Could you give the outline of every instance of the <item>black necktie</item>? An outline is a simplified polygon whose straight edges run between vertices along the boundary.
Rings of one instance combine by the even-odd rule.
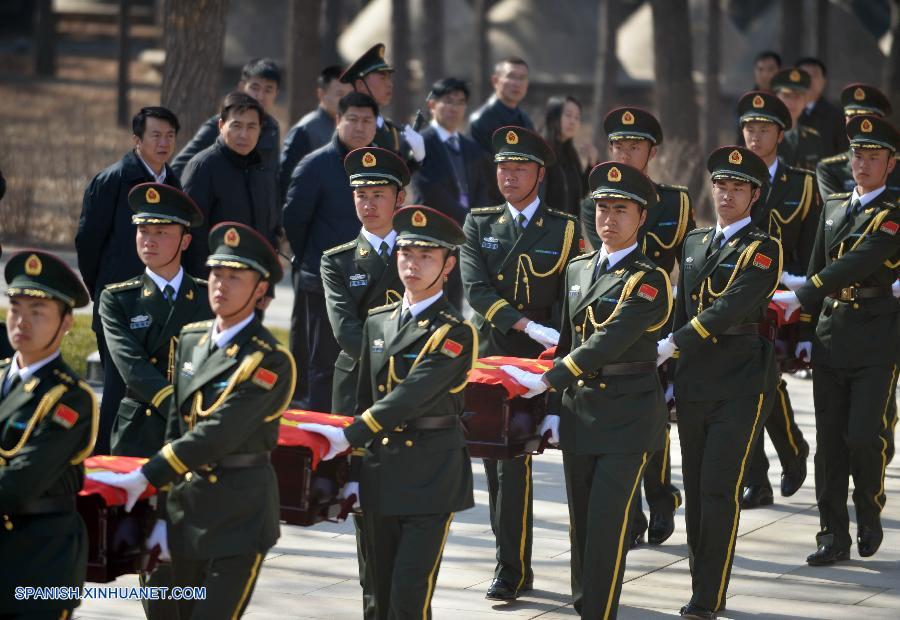
[[[380,245],[379,251],[379,255],[386,264],[389,256],[389,247],[386,241],[382,241]]]
[[[862,210],[862,206],[861,202],[858,198],[854,198],[851,202],[848,212],[848,215],[856,215]]]
[[[721,231],[717,231],[714,236],[711,244],[708,249],[707,256],[710,256],[720,249],[721,246],[724,239],[724,233]]]
[[[5,383],[5,386],[3,392],[3,396],[8,395],[21,381],[21,375],[17,372],[13,372],[10,376]]]
[[[525,215],[520,212],[516,219],[516,231],[517,237],[521,237],[524,232],[527,219]]]
[[[164,292],[164,297],[169,303],[171,306],[174,302],[175,298],[175,289],[169,284],[167,284],[164,289],[163,294]]]
[[[460,148],[458,136],[452,135],[447,139],[446,143],[449,149],[454,153],[460,153]]]
[[[608,256],[603,256],[598,263],[596,268],[594,272],[594,281],[602,274],[606,273],[609,267],[609,263]]]
[[[400,326],[401,328],[407,323],[411,320],[412,316],[410,309],[407,308],[402,311],[400,319]]]

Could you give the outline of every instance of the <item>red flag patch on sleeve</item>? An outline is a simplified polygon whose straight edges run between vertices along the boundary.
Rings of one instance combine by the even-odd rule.
[[[642,283],[636,295],[649,301],[654,301],[658,294],[658,289],[648,284]]]
[[[881,231],[889,234],[893,236],[897,233],[900,226],[897,222],[887,221],[882,223],[879,229]]]
[[[459,343],[455,341],[450,339],[446,339],[441,347],[440,352],[452,358],[456,358],[461,354],[463,350],[463,346]]]
[[[56,409],[53,415],[53,421],[68,429],[72,428],[79,418],[79,414],[74,410],[64,405],[60,404]]]
[[[579,239],[579,250],[581,254],[585,253],[586,246],[585,245],[585,241],[583,238]]]
[[[271,390],[274,386],[278,378],[277,374],[264,368],[260,368],[253,374],[252,382],[256,385],[267,390]]]
[[[771,266],[772,262],[771,258],[761,253],[756,253],[754,257],[752,262],[753,266],[764,270],[768,270]]]

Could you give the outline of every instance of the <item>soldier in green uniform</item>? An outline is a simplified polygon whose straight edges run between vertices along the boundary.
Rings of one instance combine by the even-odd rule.
[[[778,148],[778,154],[787,165],[814,171],[819,160],[823,158],[826,151],[822,138],[816,129],[798,122],[807,102],[807,95],[811,82],[810,75],[801,68],[782,69],[772,78],[771,89],[785,104],[789,110],[792,121],[792,127],[785,131],[784,138]]]
[[[0,524],[0,555],[8,565],[0,578],[0,618],[69,619],[78,599],[15,599],[15,587],[81,588],[85,582],[88,547],[87,529],[76,509],[76,495],[82,488],[84,472],[83,460],[92,453],[98,430],[98,406],[90,386],[80,380],[60,356],[60,342],[73,324],[72,309],[88,305],[89,296],[79,277],[54,255],[37,250],[13,254],[4,268],[10,302],[6,322],[14,356],[0,361]]]
[[[792,128],[790,112],[779,98],[769,92],[751,91],[742,96],[737,106],[744,141],[748,148],[762,159],[768,168],[760,199],[754,202],[751,212],[753,224],[781,242],[783,257],[782,288],[796,288],[804,283],[822,204],[815,185],[814,174],[807,170],[786,165],[777,153],[779,143],[783,140],[784,132]],[[780,490],[782,496],[792,496],[802,485],[807,473],[806,463],[809,447],[795,421],[786,383],[782,377],[777,386],[774,407],[765,424],[765,428],[778,454],[782,467]],[[768,478],[769,462],[764,449],[764,434],[760,432],[760,438],[755,446],[744,480],[741,503],[742,510],[773,504],[774,496]],[[809,324],[811,317],[803,313],[799,319]]]
[[[602,241],[601,249],[572,260],[567,267],[561,336],[552,369],[541,376],[511,367],[502,368],[529,389],[528,397],[550,386],[557,391],[548,410],[561,412],[546,416],[542,430],[550,430],[562,449],[570,518],[572,594],[580,618],[616,618],[633,522],[631,506],[652,453],[664,447],[666,431],[667,407],[656,364],[657,339],[661,328],[667,325],[672,305],[672,292],[667,272],[650,261],[639,249],[640,227],[657,206],[657,191],[650,179],[637,169],[617,161],[597,165],[590,174],[591,198],[596,201],[595,227]]]
[[[538,134],[520,127],[507,126],[496,130],[492,138],[497,166],[497,184],[507,203],[501,206],[471,209],[465,220],[466,243],[461,250],[461,272],[465,294],[474,311],[473,322],[479,331],[481,356],[499,355],[536,358],[548,347],[557,344],[559,333],[550,326],[558,324],[566,264],[578,253],[580,237],[575,217],[546,206],[538,196],[538,187],[553,156],[551,149]],[[531,551],[532,547],[532,490],[531,455],[505,460],[484,459],[490,497],[491,523],[497,546],[497,567],[486,597],[495,600],[514,600],[520,591],[532,589]]]
[[[855,83],[846,86],[840,95],[845,119],[849,121],[855,115],[870,115],[888,118],[892,113],[892,106],[886,95],[877,88],[866,84]],[[856,185],[851,169],[852,149],[846,152],[821,160],[815,169],[821,197],[825,198],[836,193],[852,192]],[[895,195],[900,195],[900,166],[895,165],[887,179],[886,186]],[[899,155],[894,154],[896,160]]]
[[[821,526],[817,537],[818,549],[806,559],[810,565],[825,565],[848,559],[851,542],[847,501],[850,475],[854,482],[853,502],[856,510],[858,552],[861,557],[873,556],[883,539],[880,515],[885,503],[885,470],[892,449],[896,410],[890,404],[894,401],[900,355],[900,303],[891,292],[900,266],[900,213],[896,195],[886,189],[886,179],[896,165],[895,153],[900,145],[900,133],[886,121],[874,116],[854,116],[846,127],[853,155],[851,163],[856,186],[851,193],[831,194],[825,204],[808,270],[808,281],[794,293],[785,293],[781,300],[789,306],[802,304],[803,310],[819,317],[812,340],[813,390],[816,418],[817,446],[815,458],[816,490]],[[810,342],[801,342],[797,348],[810,349]]]
[[[364,451],[360,486],[366,536],[367,558],[374,580],[376,618],[431,618],[431,603],[443,551],[454,513],[474,506],[471,462],[460,420],[467,376],[478,358],[477,332],[449,302],[442,289],[456,262],[455,249],[464,242],[463,232],[451,218],[425,206],[409,206],[397,211],[392,222],[396,234],[398,270],[405,289],[403,300],[371,310],[363,330],[356,421],[345,429],[311,424],[300,427],[322,433],[332,441],[327,459],[351,446]]]
[[[352,416],[356,408],[359,362],[361,355],[363,325],[370,309],[401,300],[402,285],[398,273],[395,253],[396,233],[393,229],[393,214],[405,199],[404,187],[410,182],[410,174],[402,159],[391,151],[374,147],[364,147],[350,152],[343,162],[353,190],[356,209],[362,228],[357,239],[327,250],[322,257],[321,270],[328,318],[341,351],[336,359],[332,388],[332,413]],[[365,575],[365,547],[362,517],[354,515],[357,537],[361,584],[364,591],[364,617],[374,618],[373,578]],[[359,456],[353,458],[351,479],[342,490],[343,497],[359,496],[358,483]]]
[[[187,587],[205,586],[206,600],[177,602],[179,618],[237,618],[248,605],[264,556],[279,537],[279,502],[276,478],[268,456],[277,443],[280,416],[292,397],[297,374],[292,356],[259,322],[254,311],[258,302],[282,277],[282,267],[274,250],[261,235],[246,225],[223,221],[209,233],[209,301],[216,319],[184,326],[176,350],[176,374],[165,444],[142,468],[129,474],[93,473],[92,478],[127,490],[129,510],[149,483],[159,489],[169,488],[165,506],[166,540],[171,551],[174,584]]]
[[[667,273],[671,273],[680,256],[684,235],[695,227],[690,199],[686,187],[654,183],[658,198],[657,204],[649,210],[638,234],[641,251]],[[674,531],[674,514],[682,500],[680,491],[671,481],[671,472],[669,427],[667,423],[664,448],[652,453],[645,469],[643,483],[650,511],[649,525],[642,508],[641,489],[636,493],[633,506],[634,525],[631,529],[631,547],[641,544],[646,531],[650,544],[662,544]],[[610,111],[604,119],[604,127],[609,143],[609,155],[613,161],[634,166],[646,175],[649,163],[655,156],[663,140],[663,132],[657,119],[647,111],[636,107],[622,107]],[[582,203],[581,218],[592,247],[600,249],[601,243],[595,224],[595,201],[590,197]]]
[[[708,161],[718,225],[694,230],[685,238],[675,305],[674,333],[658,343],[659,363],[679,353],[674,381],[686,503],[686,519],[693,592],[690,602],[681,609],[681,616],[692,618],[714,618],[724,604],[734,554],[740,511],[741,486],[751,452],[771,405],[778,380],[773,343],[759,333],[768,303],[780,280],[782,261],[780,242],[753,225],[750,212],[769,176],[766,164],[749,149],[729,145],[713,151]]]

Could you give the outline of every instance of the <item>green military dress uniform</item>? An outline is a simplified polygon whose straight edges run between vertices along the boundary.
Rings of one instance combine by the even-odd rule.
[[[607,270],[606,254],[599,251],[573,259],[567,266],[561,335],[553,368],[544,375],[545,381],[560,393],[551,398],[551,411],[558,405],[561,417],[559,430],[570,516],[571,578],[575,608],[583,618],[615,618],[633,524],[630,510],[651,454],[665,446],[667,407],[655,363],[658,334],[668,321],[672,305],[671,287],[666,272],[654,264],[636,247]],[[594,168],[590,177],[593,199],[622,198],[651,211],[655,208],[656,193],[651,181],[635,168],[609,161]]]
[[[804,310],[818,317],[812,344],[817,443],[815,459],[817,500],[820,515],[819,550],[807,560],[812,564],[830,563],[818,557],[829,550],[847,559],[851,543],[847,505],[849,475],[853,475],[859,551],[864,558],[875,553],[882,539],[880,515],[885,503],[884,476],[892,452],[896,409],[890,405],[894,400],[900,354],[900,302],[892,295],[891,284],[896,280],[900,266],[900,211],[895,194],[885,190],[863,203],[855,193],[832,194],[827,200],[817,233],[807,283],[796,291]],[[851,148],[896,150],[900,141],[898,133],[889,123],[873,116],[856,116],[846,126]]]
[[[215,346],[213,320],[188,325],[182,330],[176,352],[176,373],[165,446],[142,467],[142,473],[157,489],[169,488],[165,509],[175,584],[207,587],[207,599],[200,601],[178,601],[180,618],[229,618],[241,616],[249,601],[264,555],[279,537],[279,501],[276,477],[268,456],[277,444],[280,416],[292,397],[297,373],[292,356],[252,314],[250,322],[222,347]],[[211,229],[209,266],[256,270],[274,286],[283,273],[277,257],[265,239],[248,226],[225,221]]]
[[[464,223],[466,242],[461,251],[461,272],[466,298],[475,312],[472,320],[479,332],[479,352],[481,356],[497,355],[536,358],[546,349],[523,332],[512,328],[521,319],[526,318],[546,326],[558,325],[566,264],[579,253],[580,238],[575,217],[549,208],[541,202],[522,231],[507,205],[471,209]],[[517,591],[531,585],[532,512],[531,455],[503,460],[484,459],[490,497],[491,524],[497,543],[497,565],[494,578],[503,580]],[[495,161],[532,161],[543,167],[552,155],[550,148],[536,133],[520,127],[502,127],[493,134]]]
[[[818,131],[814,128],[799,124],[785,130],[784,138],[778,147],[778,155],[788,165],[814,171],[818,162],[822,159],[826,151],[824,141]],[[804,93],[810,89],[811,77],[807,72],[801,69],[792,68],[782,70],[774,75],[770,85],[771,91],[777,94],[780,91],[791,91]]]
[[[14,589],[18,586],[80,588],[84,585],[88,550],[87,529],[76,509],[75,499],[83,484],[84,474],[83,460],[91,454],[97,434],[99,419],[97,401],[90,387],[78,377],[56,351],[56,356],[29,377],[10,376],[13,358],[0,360],[0,525],[0,555],[8,565],[0,579],[0,617],[69,618],[78,600],[15,600]],[[89,297],[79,278],[55,256],[42,251],[27,251],[11,256],[5,270],[9,297],[21,296],[59,300],[72,308],[88,305]]]
[[[693,594],[690,604],[712,613],[723,608],[736,543],[742,481],[753,445],[768,414],[778,379],[773,343],[758,334],[769,300],[780,279],[782,255],[779,242],[748,222],[717,249],[712,244],[719,239],[714,228],[701,228],[689,233],[685,241],[676,298],[673,340],[680,353],[674,379],[686,504],[687,539],[690,550]],[[723,147],[711,154],[708,164],[713,179],[724,178],[748,182],[760,188],[769,172],[763,161],[743,147]]]
[[[361,416],[343,432],[356,450],[364,448],[360,488],[366,536],[366,561],[374,578],[376,618],[431,618],[431,603],[443,550],[454,513],[474,506],[471,462],[460,422],[468,373],[477,361],[477,332],[443,296],[405,322],[400,301],[371,311],[364,327],[357,406]],[[456,222],[428,207],[410,206],[396,212],[393,228],[398,232],[397,244],[454,249],[465,240]]]

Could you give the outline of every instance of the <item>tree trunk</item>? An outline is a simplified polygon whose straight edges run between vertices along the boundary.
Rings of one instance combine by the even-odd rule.
[[[490,77],[493,68],[490,65],[490,50],[488,38],[488,12],[491,6],[490,0],[474,0],[473,9],[475,37],[475,47],[474,62],[471,75],[471,97],[475,107],[480,106],[482,101],[486,99],[491,92]]]
[[[53,0],[39,0],[35,5],[35,25],[34,33],[35,43],[34,66],[35,74],[43,76],[53,76],[56,68],[56,18],[53,8]]]
[[[892,0],[891,5],[891,26],[892,40],[891,47],[884,66],[883,86],[885,93],[890,101],[894,102],[895,107],[893,117],[896,121],[900,116],[900,0]]]
[[[699,140],[698,118],[699,112],[692,76],[691,28],[687,0],[651,0],[653,12],[655,83],[656,107],[667,141],[671,138],[682,139],[691,144],[697,144]]]
[[[444,52],[444,33],[446,21],[444,15],[444,0],[423,0],[420,15],[420,33],[421,55],[424,67],[424,88],[427,93],[433,83],[446,76],[446,72]]]
[[[794,62],[800,58],[803,53],[804,45],[803,37],[804,33],[803,0],[782,0],[779,4],[781,12],[781,54],[785,66],[791,67]]]
[[[340,34],[342,25],[342,9],[344,3],[340,0],[321,0],[322,5],[320,31],[320,58],[323,66],[344,64],[337,47],[337,40]]]
[[[707,154],[718,146],[719,110],[720,36],[721,12],[720,0],[707,0],[707,50],[706,48],[707,58],[705,92],[705,129],[704,133]]]
[[[131,0],[120,0],[118,51],[117,100],[117,122],[120,127],[129,127],[130,121],[128,96],[129,90],[130,44],[129,32]]]
[[[161,97],[162,105],[173,111],[180,120],[182,135],[190,137],[209,116],[212,109],[218,109],[221,81],[227,0],[167,0],[165,32],[165,64],[163,70]]]
[[[597,44],[594,77],[593,105],[591,114],[592,132],[594,144],[603,144],[607,141],[603,126],[603,119],[613,105],[617,100],[617,71],[618,63],[616,55],[618,20],[616,16],[616,2],[612,0],[598,0],[597,21]]]
[[[289,123],[292,124],[307,112],[315,108],[317,101],[315,86],[320,64],[320,48],[319,33],[321,0],[288,0],[288,22],[286,47],[287,101]]]
[[[391,12],[392,34],[391,38],[392,64],[395,70],[394,77],[394,87],[391,114],[393,120],[401,126],[409,121],[411,113],[409,94],[410,90],[409,64],[410,56],[410,25],[409,4],[408,0],[391,0],[392,14]]]

